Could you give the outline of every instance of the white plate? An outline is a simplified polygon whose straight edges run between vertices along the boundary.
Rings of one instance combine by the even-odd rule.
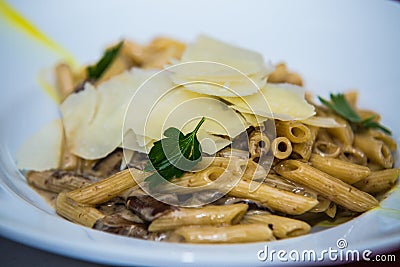
[[[33,2],[15,1],[12,5],[54,40],[75,56],[80,63],[92,62],[99,57],[103,48],[108,44],[123,37],[129,37],[140,42],[145,42],[158,35],[170,36],[186,41],[192,41],[198,34],[204,33],[260,52],[274,63],[283,60],[304,76],[308,90],[326,96],[331,91],[340,91],[353,88],[359,88],[361,105],[379,111],[383,116],[383,123],[391,127],[395,138],[399,142],[400,126],[398,115],[400,54],[397,50],[400,46],[400,4],[391,1],[198,1],[73,1],[37,1]],[[58,116],[56,106],[43,92],[37,82],[38,72],[53,65],[61,56],[19,31],[1,17],[0,28],[2,34],[0,72],[2,91],[0,103],[0,234],[23,243],[64,255],[97,262],[118,265],[150,265],[177,266],[192,263],[196,265],[243,266],[282,264],[277,258],[271,262],[269,258],[263,262],[258,260],[257,253],[267,245],[269,251],[282,249],[288,252],[295,249],[300,251],[313,249],[318,254],[330,248],[339,250],[336,243],[339,238],[347,240],[348,247],[342,251],[357,249],[361,252],[367,248],[375,252],[399,248],[400,240],[400,186],[377,208],[349,222],[333,228],[297,238],[273,242],[233,245],[192,245],[150,242],[117,236],[81,227],[58,217],[27,185],[22,175],[17,171],[13,159],[17,148],[21,142],[45,123]],[[325,262],[334,263],[325,255]]]

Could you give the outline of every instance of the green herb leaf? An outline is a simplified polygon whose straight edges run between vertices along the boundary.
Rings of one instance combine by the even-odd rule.
[[[157,171],[144,180],[148,182],[151,189],[160,184],[175,177],[180,178],[186,171],[191,171],[194,167],[201,159],[202,149],[196,135],[199,129],[205,120],[204,116],[197,125],[194,131],[185,135],[177,129],[173,127],[167,129],[164,133],[165,138],[155,142],[149,153],[149,157],[150,161],[146,164],[145,169],[147,171]]]
[[[102,76],[105,71],[112,63],[117,56],[123,44],[123,40],[116,45],[106,50],[102,57],[95,65],[89,66],[87,68],[87,79],[90,80],[97,80]]]
[[[326,100],[318,95],[320,102],[332,110],[340,116],[350,122],[354,128],[372,128],[381,130],[387,134],[391,135],[391,131],[382,125],[375,121],[374,122],[375,117],[374,116],[367,118],[363,120],[358,114],[351,106],[345,98],[344,94],[339,93],[335,95],[334,94],[330,94],[331,101]]]

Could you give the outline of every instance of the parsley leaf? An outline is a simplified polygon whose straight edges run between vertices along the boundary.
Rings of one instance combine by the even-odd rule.
[[[116,45],[110,48],[105,51],[102,57],[95,65],[89,66],[87,68],[87,79],[90,80],[96,80],[100,78],[108,67],[109,67],[117,56],[122,46],[124,41],[121,41]]]
[[[167,129],[164,133],[165,138],[155,142],[149,153],[149,157],[150,161],[146,164],[145,169],[147,171],[157,171],[144,180],[148,182],[151,189],[160,184],[175,177],[180,178],[186,171],[191,171],[194,167],[202,158],[202,149],[196,135],[199,129],[205,120],[204,116],[197,125],[194,131],[185,135],[176,128],[172,127]]]
[[[369,117],[363,120],[358,114],[351,106],[345,98],[344,94],[339,93],[335,95],[334,94],[330,94],[331,101],[326,100],[318,95],[318,98],[321,102],[323,104],[345,119],[352,123],[353,128],[372,128],[381,130],[387,134],[391,135],[391,131],[385,127],[374,120],[375,116]]]

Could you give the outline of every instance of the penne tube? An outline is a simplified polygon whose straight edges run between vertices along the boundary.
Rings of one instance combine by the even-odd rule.
[[[383,131],[374,130],[370,130],[366,133],[369,135],[373,137],[374,139],[379,140],[380,140],[387,145],[391,152],[398,150],[397,149],[397,144],[395,140],[388,135],[382,132]]]
[[[341,144],[346,145],[352,145],[354,140],[354,134],[352,129],[349,123],[344,119],[338,116],[335,116],[335,120],[340,124],[345,125],[344,127],[332,128],[326,128],[326,130],[334,139],[338,140]]]
[[[339,146],[332,142],[323,141],[321,140],[317,140],[314,145],[313,152],[321,156],[326,157],[330,157],[334,158],[340,155],[341,150]]]
[[[357,212],[363,212],[372,208],[379,204],[377,200],[372,196],[344,182],[305,163],[294,160],[286,160],[275,167],[275,170],[281,175],[295,182],[300,183],[314,190],[326,198],[350,210]]]
[[[58,95],[61,102],[74,91],[74,77],[71,69],[69,65],[64,63],[60,63],[62,64],[59,64],[55,67],[56,85]]]
[[[92,228],[99,219],[100,219],[106,216],[98,210],[96,208],[79,203],[68,197],[67,193],[60,193],[57,198],[56,203],[56,212],[61,216],[73,222]]]
[[[354,141],[354,146],[359,149],[363,151],[369,160],[380,165],[385,168],[390,168],[393,166],[394,160],[390,150],[388,146],[382,141],[376,139],[366,133],[361,134],[356,134]]]
[[[202,180],[207,181],[206,183],[196,184],[196,186],[208,184],[217,179],[222,173],[221,169],[214,169],[211,167],[220,167],[232,173],[232,175],[239,177],[244,180],[258,180],[263,179],[268,175],[265,169],[257,163],[250,159],[244,159],[232,157],[230,158],[215,157],[210,166],[202,171],[196,173],[195,175],[202,176]],[[194,184],[190,185],[184,183],[183,186],[195,186]]]
[[[293,143],[301,143],[306,141],[310,138],[311,134],[310,129],[306,126],[303,124],[297,121],[280,121],[276,120],[275,125],[276,123],[276,130],[277,136],[281,136],[286,137]]]
[[[246,214],[243,219],[241,223],[260,224],[264,224],[269,226],[272,230],[273,234],[276,238],[281,239],[299,236],[309,233],[312,227],[307,223],[303,221],[286,217],[275,215],[269,214],[265,212],[258,213]]]
[[[122,192],[128,189],[137,185],[137,184],[131,173],[132,172],[139,177],[144,173],[135,169],[126,169],[111,176],[101,181],[95,183],[83,188],[72,191],[66,194],[68,197],[79,203],[89,205],[93,205],[105,202],[120,194]]]
[[[274,156],[275,157],[279,159],[285,159],[289,157],[292,152],[292,145],[288,138],[284,137],[278,137],[274,139],[271,144],[271,150]]]
[[[349,184],[352,184],[370,175],[371,171],[368,167],[352,163],[347,161],[343,161],[338,159],[326,157],[321,156],[316,154],[312,154],[310,158],[310,162],[312,166],[341,180]]]
[[[318,127],[310,126],[307,127],[309,128],[311,134],[309,139],[304,142],[300,143],[294,143],[293,146],[293,152],[301,158],[307,161],[308,161],[312,153],[312,149],[317,135],[318,129]]]
[[[270,141],[266,135],[260,131],[253,131],[249,136],[249,148],[250,158],[254,160],[254,159],[258,159],[270,149]]]
[[[224,226],[191,226],[181,227],[174,231],[174,233],[182,237],[185,242],[194,243],[239,243],[252,242],[269,241],[275,239],[273,235],[272,230],[267,225],[263,224],[238,224],[240,225]]]
[[[353,163],[366,166],[368,162],[368,161],[367,157],[365,153],[359,149],[355,148],[351,146],[343,146],[345,147],[341,147],[341,150],[339,155],[338,158],[344,161],[352,162]]]
[[[249,192],[250,182],[244,181],[239,181],[232,189],[228,194],[230,196],[253,200],[260,202],[271,210],[281,212],[292,215],[297,215],[302,214],[307,211],[311,209],[319,203],[315,198],[308,197],[291,192],[283,190],[264,184],[260,184],[258,188],[254,192]]]
[[[182,226],[195,225],[223,225],[237,224],[242,219],[248,208],[248,204],[235,204],[231,205],[225,205],[221,206],[209,205],[198,208],[182,208],[168,213],[154,220],[149,226],[148,230],[151,232],[156,232],[172,230]]]
[[[393,169],[388,169],[377,171],[373,171],[369,176],[362,180],[354,184],[354,186],[361,190],[371,194],[374,194],[382,192],[390,189],[396,182],[396,181],[400,174],[400,169],[395,168]]]

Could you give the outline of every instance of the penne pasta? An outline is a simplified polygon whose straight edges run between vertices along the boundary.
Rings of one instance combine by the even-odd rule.
[[[344,127],[330,128],[326,128],[326,130],[333,138],[337,140],[343,145],[352,145],[354,140],[354,134],[349,122],[348,122],[340,117],[336,116],[335,115],[335,120],[340,124],[345,125]]]
[[[23,145],[16,160],[28,183],[40,194],[47,197],[57,214],[73,222],[102,231],[146,240],[213,244],[247,242],[264,242],[310,234],[310,223],[317,225],[328,217],[338,221],[376,207],[396,183],[400,170],[393,167],[397,145],[388,128],[380,124],[380,115],[374,111],[357,108],[358,94],[356,90],[331,95],[327,100],[320,97],[318,104],[310,93],[301,87],[303,83],[299,75],[288,70],[284,62],[274,66],[267,64],[260,54],[201,35],[196,41],[188,45],[166,37],[156,38],[146,45],[124,40],[106,50],[101,58],[89,66],[71,67],[64,63],[57,64],[53,72],[62,120],[45,127]],[[191,124],[200,119],[197,126]]]
[[[376,194],[385,191],[389,190],[396,182],[396,181],[400,174],[400,169],[395,168],[393,169],[388,169],[377,171],[373,171],[369,176],[358,182],[354,184],[355,187],[361,190],[371,194]]]
[[[289,179],[307,186],[319,193],[326,198],[350,210],[358,212],[363,212],[372,208],[378,205],[378,201],[374,197],[351,186],[338,179],[331,176],[305,163],[294,160],[286,160],[274,168],[281,175]]]
[[[356,134],[354,141],[354,146],[364,152],[367,157],[371,161],[380,165],[385,168],[390,168],[393,166],[394,160],[390,150],[388,146],[382,141],[376,139],[370,135],[365,133],[363,134]]]
[[[69,192],[67,196],[77,202],[82,204],[91,205],[102,203],[107,201],[111,199],[119,194],[123,191],[135,186],[137,184],[135,180],[132,176],[131,171],[139,176],[144,174],[138,170],[132,169],[127,169],[115,174],[108,178],[96,183],[90,185],[86,187]]]
[[[270,149],[270,141],[266,135],[260,131],[253,131],[249,136],[249,148],[250,158],[253,159],[258,159]]]
[[[56,202],[56,211],[59,215],[64,217],[73,222],[92,228],[98,220],[104,217],[105,215],[96,209],[96,208],[79,203],[72,199],[65,193],[59,193]]]
[[[347,161],[343,161],[338,159],[326,157],[321,156],[316,154],[312,154],[310,158],[310,162],[312,166],[337,178],[349,184],[352,184],[368,176],[371,172],[369,168],[365,166],[355,164]]]
[[[249,191],[250,183],[246,181],[239,181],[231,190],[228,195],[241,198],[253,200],[260,202],[267,207],[272,210],[281,212],[292,215],[297,215],[302,214],[311,209],[319,202],[315,199],[290,192],[266,185],[267,184],[260,184],[257,190],[251,192]]]
[[[274,139],[271,144],[271,150],[274,156],[279,159],[285,159],[289,157],[292,152],[292,145],[288,138],[284,137],[278,137]]]
[[[374,139],[382,141],[392,152],[396,150],[397,148],[397,144],[395,140],[388,135],[380,131],[376,130],[370,130],[366,133],[369,135],[373,137]]]
[[[293,146],[293,152],[301,158],[308,161],[311,155],[314,143],[317,135],[318,129],[318,127],[310,126],[307,127],[310,129],[310,135],[309,139],[304,142],[300,143],[294,143]]]
[[[238,224],[240,225],[224,226],[191,226],[181,227],[174,231],[174,233],[182,237],[185,242],[196,243],[242,243],[251,242],[270,241],[275,239],[273,235],[272,230],[267,225],[263,224]]]
[[[359,165],[363,165],[366,166],[368,162],[368,161],[367,157],[365,153],[359,149],[355,148],[351,146],[343,146],[345,147],[341,147],[340,153],[338,157],[342,160],[345,161],[351,162]]]
[[[148,228],[150,232],[156,232],[172,230],[182,226],[197,225],[224,225],[237,224],[242,219],[248,208],[248,204],[235,204],[229,205],[220,206],[210,205],[198,208],[182,208],[168,213],[156,219],[150,224]]]
[[[276,238],[281,239],[299,236],[309,233],[312,227],[307,223],[303,221],[281,216],[275,215],[270,214],[265,212],[254,213],[246,214],[243,219],[241,223],[260,224],[264,224],[269,226],[272,230],[273,234]]]
[[[297,121],[276,121],[276,130],[277,136],[281,136],[286,137],[293,143],[301,143],[306,141],[311,138],[311,133],[309,128],[303,124]]]

